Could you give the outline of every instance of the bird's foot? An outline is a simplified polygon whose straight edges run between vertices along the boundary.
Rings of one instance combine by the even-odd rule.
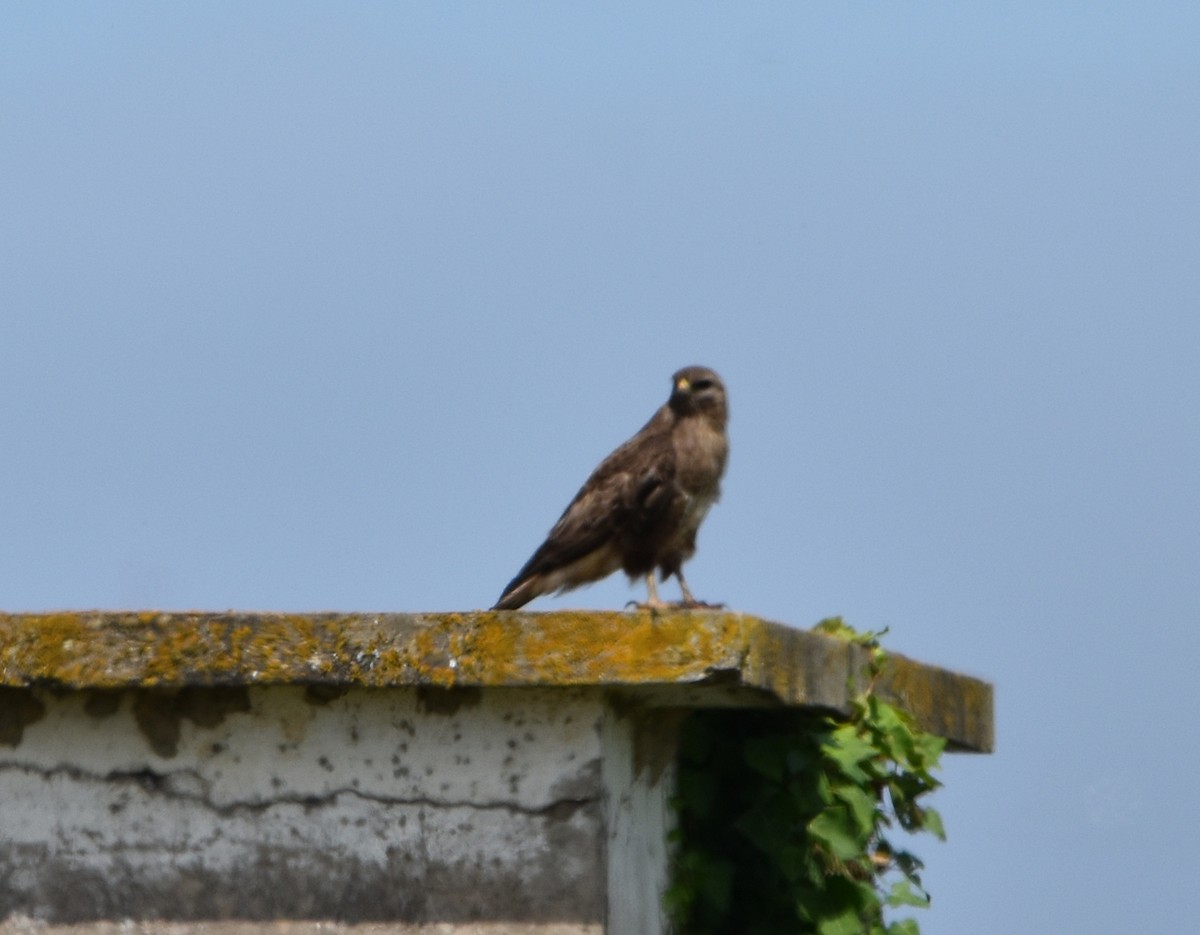
[[[676,610],[718,610],[725,609],[727,605],[723,603],[711,603],[694,599],[675,602],[654,601],[640,602],[631,600],[625,605],[626,609],[633,609],[655,613]]]

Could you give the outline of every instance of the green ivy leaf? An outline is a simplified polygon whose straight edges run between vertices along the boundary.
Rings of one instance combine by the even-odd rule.
[[[822,844],[839,860],[846,861],[859,857],[863,852],[866,838],[860,833],[848,809],[843,806],[831,806],[815,817],[808,825],[808,831],[811,837]]]
[[[930,904],[928,894],[916,890],[907,878],[894,882],[884,900],[887,905],[892,907],[911,906],[922,908],[928,908]]]
[[[867,785],[872,778],[862,765],[871,761],[878,753],[876,748],[859,735],[854,725],[848,724],[840,727],[833,731],[829,742],[821,746],[822,751],[838,768],[842,774],[856,784]]]
[[[849,641],[855,640],[859,635],[855,630],[844,623],[841,617],[824,618],[813,627],[813,631]]]
[[[788,782],[786,789],[787,793],[791,800],[795,815],[800,816],[809,816],[814,815],[833,802],[833,793],[827,778],[822,774],[817,782],[813,782],[811,776],[798,778]]]
[[[808,876],[808,872],[810,868],[808,848],[799,845],[791,844],[780,848],[778,855],[778,866],[785,879],[794,882]]]
[[[817,935],[863,935],[862,921],[856,911],[848,909],[835,916],[819,920],[817,924]]]
[[[861,837],[865,838],[869,837],[875,825],[877,800],[875,796],[858,786],[844,785],[836,790],[834,794],[836,798],[847,806],[856,826],[856,830]]]
[[[926,807],[923,811],[924,818],[923,823],[924,830],[928,831],[936,836],[940,841],[946,841],[946,835],[943,823],[940,814],[932,808]]]
[[[941,737],[928,733],[920,732],[916,739],[921,763],[925,769],[930,769],[936,766],[947,744],[947,738]]]
[[[923,862],[909,851],[897,851],[892,854],[892,859],[898,869],[910,880],[920,886],[919,872],[925,868]]]

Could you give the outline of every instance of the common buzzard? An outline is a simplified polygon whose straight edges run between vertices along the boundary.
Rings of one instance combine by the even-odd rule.
[[[728,451],[726,428],[728,413],[725,388],[719,376],[707,367],[691,366],[674,373],[671,396],[638,433],[611,453],[595,470],[554,525],[547,538],[502,593],[493,609],[517,609],[541,594],[568,590],[601,579],[621,568],[630,578],[646,575],[649,607],[665,606],[657,594],[655,568],[665,581],[672,573],[678,578],[685,606],[707,606],[695,600],[682,574],[682,564],[694,554],[697,530],[711,505],[718,499]]]

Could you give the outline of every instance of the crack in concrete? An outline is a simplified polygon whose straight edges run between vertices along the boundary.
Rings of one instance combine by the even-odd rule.
[[[265,799],[241,800],[219,803],[211,800],[211,782],[194,769],[181,769],[162,772],[147,768],[100,773],[69,765],[46,767],[11,761],[0,761],[0,775],[6,772],[20,772],[48,780],[62,775],[75,781],[110,785],[135,784],[148,794],[196,804],[222,817],[265,812],[275,807],[292,805],[311,810],[332,806],[344,795],[386,806],[417,807],[448,809],[500,810],[519,815],[564,817],[578,810],[600,802],[600,796],[570,796],[556,799],[544,805],[530,806],[503,800],[476,801],[444,799],[427,796],[405,797],[366,792],[350,787],[340,787],[317,794],[282,794]],[[194,791],[197,785],[204,791]]]

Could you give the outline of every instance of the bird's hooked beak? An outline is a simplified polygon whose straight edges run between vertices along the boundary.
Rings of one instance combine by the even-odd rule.
[[[675,388],[676,392],[686,392],[690,387],[690,381],[685,377],[681,377],[676,381]]]

